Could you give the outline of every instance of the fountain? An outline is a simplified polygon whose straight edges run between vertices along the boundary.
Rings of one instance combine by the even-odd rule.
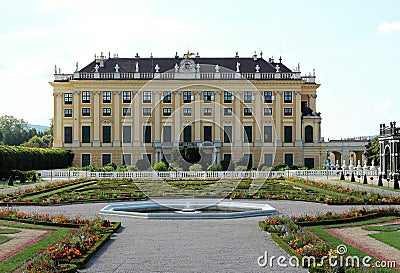
[[[205,201],[191,200],[190,202],[186,201],[172,201],[160,203],[151,201],[137,202],[129,204],[115,204],[109,205],[100,210],[101,215],[119,216],[135,218],[156,219],[229,219],[251,217],[264,216],[278,213],[276,209],[267,204],[257,203],[247,203],[232,201],[223,201],[219,202],[211,201]]]

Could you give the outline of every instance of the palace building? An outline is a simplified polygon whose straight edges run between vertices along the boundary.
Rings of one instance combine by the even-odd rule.
[[[197,146],[210,156],[212,163],[219,164],[222,159],[236,161],[246,156],[253,167],[277,165],[282,162],[292,165],[319,167],[326,157],[326,148],[321,140],[321,117],[316,108],[317,90],[320,85],[315,82],[315,74],[301,75],[300,66],[290,69],[282,63],[282,59],[264,58],[255,54],[249,57],[201,57],[197,54],[186,54],[169,58],[141,57],[137,54],[132,58],[107,57],[102,54],[80,70],[77,63],[75,73],[63,74],[55,68],[55,79],[49,84],[53,87],[54,103],[54,148],[73,150],[75,156],[73,164],[77,166],[102,165],[110,163],[134,165],[139,159],[147,159],[153,164],[161,161],[164,156],[169,161],[174,149],[186,146]]]

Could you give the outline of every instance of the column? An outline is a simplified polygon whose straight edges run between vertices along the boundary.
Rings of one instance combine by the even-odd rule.
[[[154,141],[160,141],[161,139],[161,135],[160,131],[161,127],[161,119],[160,115],[161,115],[160,111],[161,105],[161,91],[156,91],[153,93],[154,95],[153,103],[154,107],[154,114],[155,126],[154,131],[155,129]]]
[[[173,139],[174,141],[173,146],[175,147],[179,147],[180,140],[181,126],[181,122],[180,120],[182,108],[181,110],[181,91],[177,90],[176,90],[172,93],[174,93],[174,118],[174,130]]]
[[[56,97],[55,112],[54,110],[55,115],[54,126],[56,129],[54,143],[54,147],[59,148],[63,146],[63,138],[62,133],[63,125],[62,120],[63,112],[62,103],[63,93],[58,93],[53,95]]]
[[[275,139],[276,146],[281,146],[282,142],[282,135],[281,137],[282,131],[282,117],[281,119],[282,111],[282,104],[281,99],[282,91],[276,91],[274,92],[275,98],[275,108],[273,109],[275,112],[275,129],[276,141]]]
[[[113,97],[114,107],[113,111],[114,119],[114,140],[113,145],[114,147],[118,147],[121,146],[120,133],[120,117],[121,113],[120,108],[120,97],[121,91],[113,91]]]
[[[194,105],[195,110],[194,121],[195,122],[194,127],[194,140],[196,146],[198,143],[202,143],[201,136],[201,105],[202,107],[201,98],[201,91],[194,91],[195,98]]]
[[[93,94],[94,94],[93,98],[94,102],[93,116],[94,120],[93,121],[93,147],[99,147],[100,145],[100,127],[99,129],[100,121],[99,115],[100,111],[100,91],[94,91]]]
[[[81,130],[80,127],[80,102],[81,100],[80,95],[80,91],[74,91],[73,96],[73,115],[74,119],[73,132],[73,147],[79,147],[80,145],[80,137],[79,135]]]
[[[243,125],[241,121],[242,110],[241,106],[242,98],[242,91],[237,91],[233,93],[235,93],[235,97],[234,104],[235,102],[234,111],[234,115],[233,130],[234,146],[241,146],[243,145],[242,138],[244,129]]]
[[[133,146],[140,146],[140,117],[142,114],[142,110],[140,106],[141,97],[141,93],[140,93],[137,91],[133,91],[132,93],[134,97],[133,98],[133,103],[134,109],[133,107],[135,113],[133,119]]]
[[[221,100],[221,91],[218,90],[214,92],[214,96],[213,109],[214,117],[215,117],[213,126],[214,128],[214,140],[213,142],[221,141],[221,113],[222,109]]]
[[[255,105],[255,110],[253,113],[255,120],[254,118],[253,126],[255,134],[254,146],[262,146],[263,138],[262,139],[263,134],[262,132],[263,128],[262,117],[263,111],[262,107],[263,101],[263,95],[259,92],[261,91],[256,90],[254,94],[255,100],[252,101]]]
[[[314,112],[315,113],[317,109],[316,108],[316,102],[317,94],[310,94],[308,95],[309,99],[309,103],[308,107],[312,109]]]
[[[293,110],[295,117],[295,131],[296,129],[295,136],[295,145],[298,146],[302,146],[303,140],[302,142],[301,129],[302,122],[301,117],[301,96],[302,92],[300,91],[296,91],[294,92],[295,96],[295,109],[293,109]]]

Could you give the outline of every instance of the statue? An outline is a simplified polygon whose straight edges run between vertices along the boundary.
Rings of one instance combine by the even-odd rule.
[[[220,68],[218,64],[215,66],[215,72],[218,73],[219,73],[219,70]]]
[[[179,68],[179,66],[176,62],[174,69],[175,67],[175,73],[177,73]]]
[[[98,73],[99,65],[97,63],[95,66],[95,73]]]
[[[200,72],[200,64],[196,64],[196,72]]]
[[[278,64],[275,66],[276,72],[277,73],[281,72],[280,71],[280,66]]]
[[[258,73],[259,73],[260,68],[261,67],[257,64],[255,68],[257,74]]]
[[[140,63],[136,62],[135,67],[135,72],[138,73],[139,71],[139,64]]]
[[[79,68],[78,70],[78,62],[76,62],[76,68],[75,72],[78,72]]]
[[[240,71],[240,64],[238,61],[236,64],[236,73],[239,73]]]
[[[57,74],[57,66],[55,64],[54,69],[54,74]]]
[[[156,64],[155,69],[156,73],[159,73],[159,70],[160,68],[158,64]]]
[[[119,73],[119,68],[120,68],[117,63],[114,68],[115,68],[115,72],[118,73]]]

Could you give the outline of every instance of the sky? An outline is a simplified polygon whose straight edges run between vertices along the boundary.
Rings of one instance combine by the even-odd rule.
[[[233,57],[237,51],[242,58],[262,51],[265,58],[282,56],[282,62],[291,69],[300,63],[302,74],[307,74],[315,69],[318,83],[322,85],[318,88],[317,110],[322,116],[322,135],[326,140],[379,134],[379,123],[399,122],[400,108],[396,106],[400,99],[400,89],[398,84],[400,60],[400,1],[344,0],[316,1],[306,0],[222,1],[126,0],[110,1],[94,0],[16,0],[10,1],[0,0],[0,115],[12,115],[33,124],[48,125],[53,113],[52,87],[47,83],[54,80],[53,74],[55,64],[64,73],[74,73],[76,61],[81,69],[93,60],[95,54],[118,53],[119,57],[134,57],[137,51],[141,57],[173,57],[177,51],[181,57],[186,51],[199,52],[202,57]]]

